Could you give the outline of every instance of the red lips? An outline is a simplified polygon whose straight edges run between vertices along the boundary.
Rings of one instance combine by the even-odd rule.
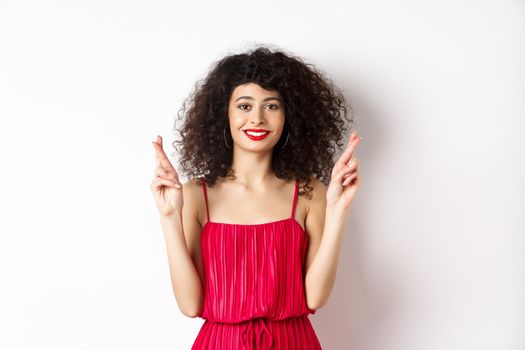
[[[270,132],[266,130],[262,129],[246,129],[248,130],[243,130],[246,136],[252,140],[257,141],[265,139],[269,134]],[[248,131],[259,132],[265,132],[265,134],[258,136],[250,135],[246,132]]]

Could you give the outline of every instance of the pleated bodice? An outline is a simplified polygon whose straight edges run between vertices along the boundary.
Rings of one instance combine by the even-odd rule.
[[[307,307],[303,282],[304,278],[304,267],[308,244],[308,236],[294,216],[297,199],[298,181],[296,181],[292,207],[292,214],[290,218],[259,224],[233,224],[210,221],[206,192],[206,186],[203,179],[203,187],[205,195],[208,220],[202,229],[201,238],[202,256],[205,275],[205,286],[204,307],[200,317],[215,322],[236,323],[260,317],[271,320],[280,320],[291,317],[308,315],[317,312]]]

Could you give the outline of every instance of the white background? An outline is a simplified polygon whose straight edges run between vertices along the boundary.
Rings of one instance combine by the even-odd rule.
[[[164,137],[166,152],[172,152],[173,124],[182,101],[215,60],[230,52],[239,52],[258,43],[274,44],[299,55],[328,73],[354,104],[357,130],[363,138],[356,156],[361,160],[362,185],[354,201],[343,244],[337,280],[328,303],[310,317],[324,349],[387,350],[521,350],[525,348],[524,168],[525,56],[525,4],[521,1],[300,1],[294,2],[194,1],[0,1],[0,149],[1,155],[0,286],[0,349],[190,349],[203,320],[187,318],[179,310],[171,290],[166,252],[156,209],[149,187],[155,163],[151,141],[157,133]]]

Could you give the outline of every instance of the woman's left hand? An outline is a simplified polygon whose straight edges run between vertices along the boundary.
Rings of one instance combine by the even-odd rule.
[[[360,184],[359,169],[358,171],[359,161],[354,156],[354,151],[361,138],[357,136],[357,132],[352,132],[349,139],[348,146],[334,166],[332,171],[331,178],[327,191],[327,205],[346,210],[350,205]]]

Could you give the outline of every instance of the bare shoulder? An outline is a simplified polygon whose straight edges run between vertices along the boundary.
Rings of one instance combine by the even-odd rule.
[[[183,189],[188,191],[191,196],[191,194],[195,195],[197,191],[198,190],[202,188],[202,180],[199,178],[190,178],[192,179],[188,179],[183,185]]]
[[[201,191],[202,193],[202,180],[199,178],[191,178],[193,179],[188,179],[183,185],[184,196],[187,195],[190,197],[196,198]]]
[[[183,185],[183,198],[184,202],[183,209],[184,216],[187,218],[192,218],[197,221],[200,226],[200,209],[203,201],[202,184],[202,180],[199,178],[193,178],[186,181]]]
[[[323,206],[326,202],[326,198],[327,186],[323,182],[313,176],[309,178],[309,185],[312,189],[311,192],[311,196],[309,196],[309,200],[307,202],[307,213],[309,212],[311,207],[319,206]]]

